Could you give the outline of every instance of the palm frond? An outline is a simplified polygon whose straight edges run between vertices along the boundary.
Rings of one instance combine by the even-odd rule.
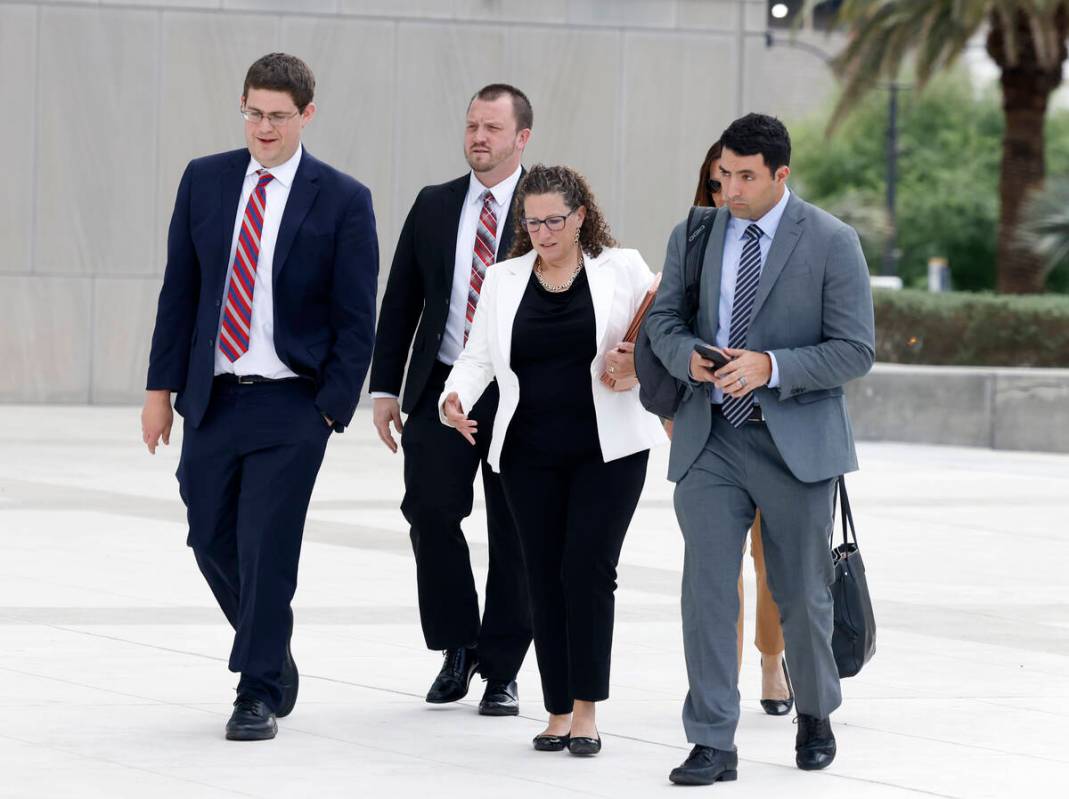
[[[1044,189],[1034,194],[1027,202],[1023,210],[1023,221],[1018,230],[1017,240],[1019,244],[1042,259],[1048,272],[1069,260],[1069,177],[1064,176],[1049,181]]]

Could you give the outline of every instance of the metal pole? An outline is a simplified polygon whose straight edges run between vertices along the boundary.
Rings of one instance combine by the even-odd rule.
[[[897,171],[897,102],[898,84],[891,82],[888,87],[889,104],[888,109],[886,202],[889,228],[883,255],[881,274],[887,276],[896,275],[898,255],[897,242],[896,199]]]

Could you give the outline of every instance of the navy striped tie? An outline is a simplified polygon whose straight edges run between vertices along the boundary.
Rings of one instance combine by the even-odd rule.
[[[759,241],[763,232],[757,224],[750,224],[745,231],[745,241],[740,259],[733,302],[729,336],[729,348],[745,349],[748,331],[761,272],[761,253]],[[747,420],[754,403],[752,392],[741,398],[733,398],[725,395],[722,410],[724,416],[732,426],[738,428]]]

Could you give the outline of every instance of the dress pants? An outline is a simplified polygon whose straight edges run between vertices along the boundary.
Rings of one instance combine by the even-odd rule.
[[[777,657],[784,651],[784,641],[778,608],[768,587],[764,554],[761,535],[761,513],[757,512],[750,533],[750,548],[756,579],[756,604],[755,645],[762,656]],[[744,586],[741,574],[738,583],[739,614],[738,619],[738,653],[740,668],[742,663],[744,634]],[[745,540],[742,551],[745,555]]]
[[[481,671],[483,678],[508,681],[515,679],[531,642],[530,611],[519,540],[498,478],[486,461],[498,398],[497,383],[492,383],[468,415],[479,422],[474,448],[456,430],[441,423],[436,405],[451,367],[438,361],[422,395],[405,422],[401,438],[404,455],[405,493],[401,509],[410,526],[410,535],[416,562],[418,595],[421,623],[427,647],[436,651],[477,645]],[[472,512],[474,497],[473,483],[480,464],[487,512],[489,559],[484,608],[481,621],[477,594],[468,548],[460,523]]]
[[[185,426],[177,477],[189,524],[188,545],[235,634],[228,668],[242,674],[237,693],[257,697],[276,710],[281,700],[280,675],[293,622],[290,604],[296,588],[299,556],[308,504],[331,430],[314,404],[315,387],[310,380],[300,379],[245,385],[215,380],[207,413],[198,427]]]
[[[605,463],[599,449],[582,456],[549,455],[507,445],[502,456],[502,483],[520,533],[531,598],[535,646],[546,710],[552,714],[572,713],[573,700],[598,701],[608,698],[617,565],[622,545],[645,481],[648,450]]]
[[[762,514],[762,535],[769,588],[781,612],[787,662],[790,668],[798,713],[826,718],[841,702],[840,682],[832,651],[833,603],[829,587],[834,576],[828,543],[832,525],[834,479],[804,484],[790,472],[763,423],[747,423],[736,430],[720,415],[714,415],[707,445],[675,489],[674,504],[686,544],[682,590],[683,637],[690,689],[683,708],[683,723],[690,742],[732,751],[739,712],[737,638],[739,553],[758,506]]]

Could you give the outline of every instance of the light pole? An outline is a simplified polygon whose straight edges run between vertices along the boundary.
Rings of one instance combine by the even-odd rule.
[[[884,248],[880,271],[881,275],[892,276],[897,274],[897,267],[900,254],[897,245],[896,192],[897,178],[897,162],[899,153],[897,123],[899,91],[909,87],[894,81],[879,86],[888,90],[888,124],[886,148],[886,209],[889,230]],[[829,68],[834,56],[811,44],[790,39],[776,39],[772,32],[766,30],[764,34],[767,50],[778,44],[803,51],[820,58]]]

